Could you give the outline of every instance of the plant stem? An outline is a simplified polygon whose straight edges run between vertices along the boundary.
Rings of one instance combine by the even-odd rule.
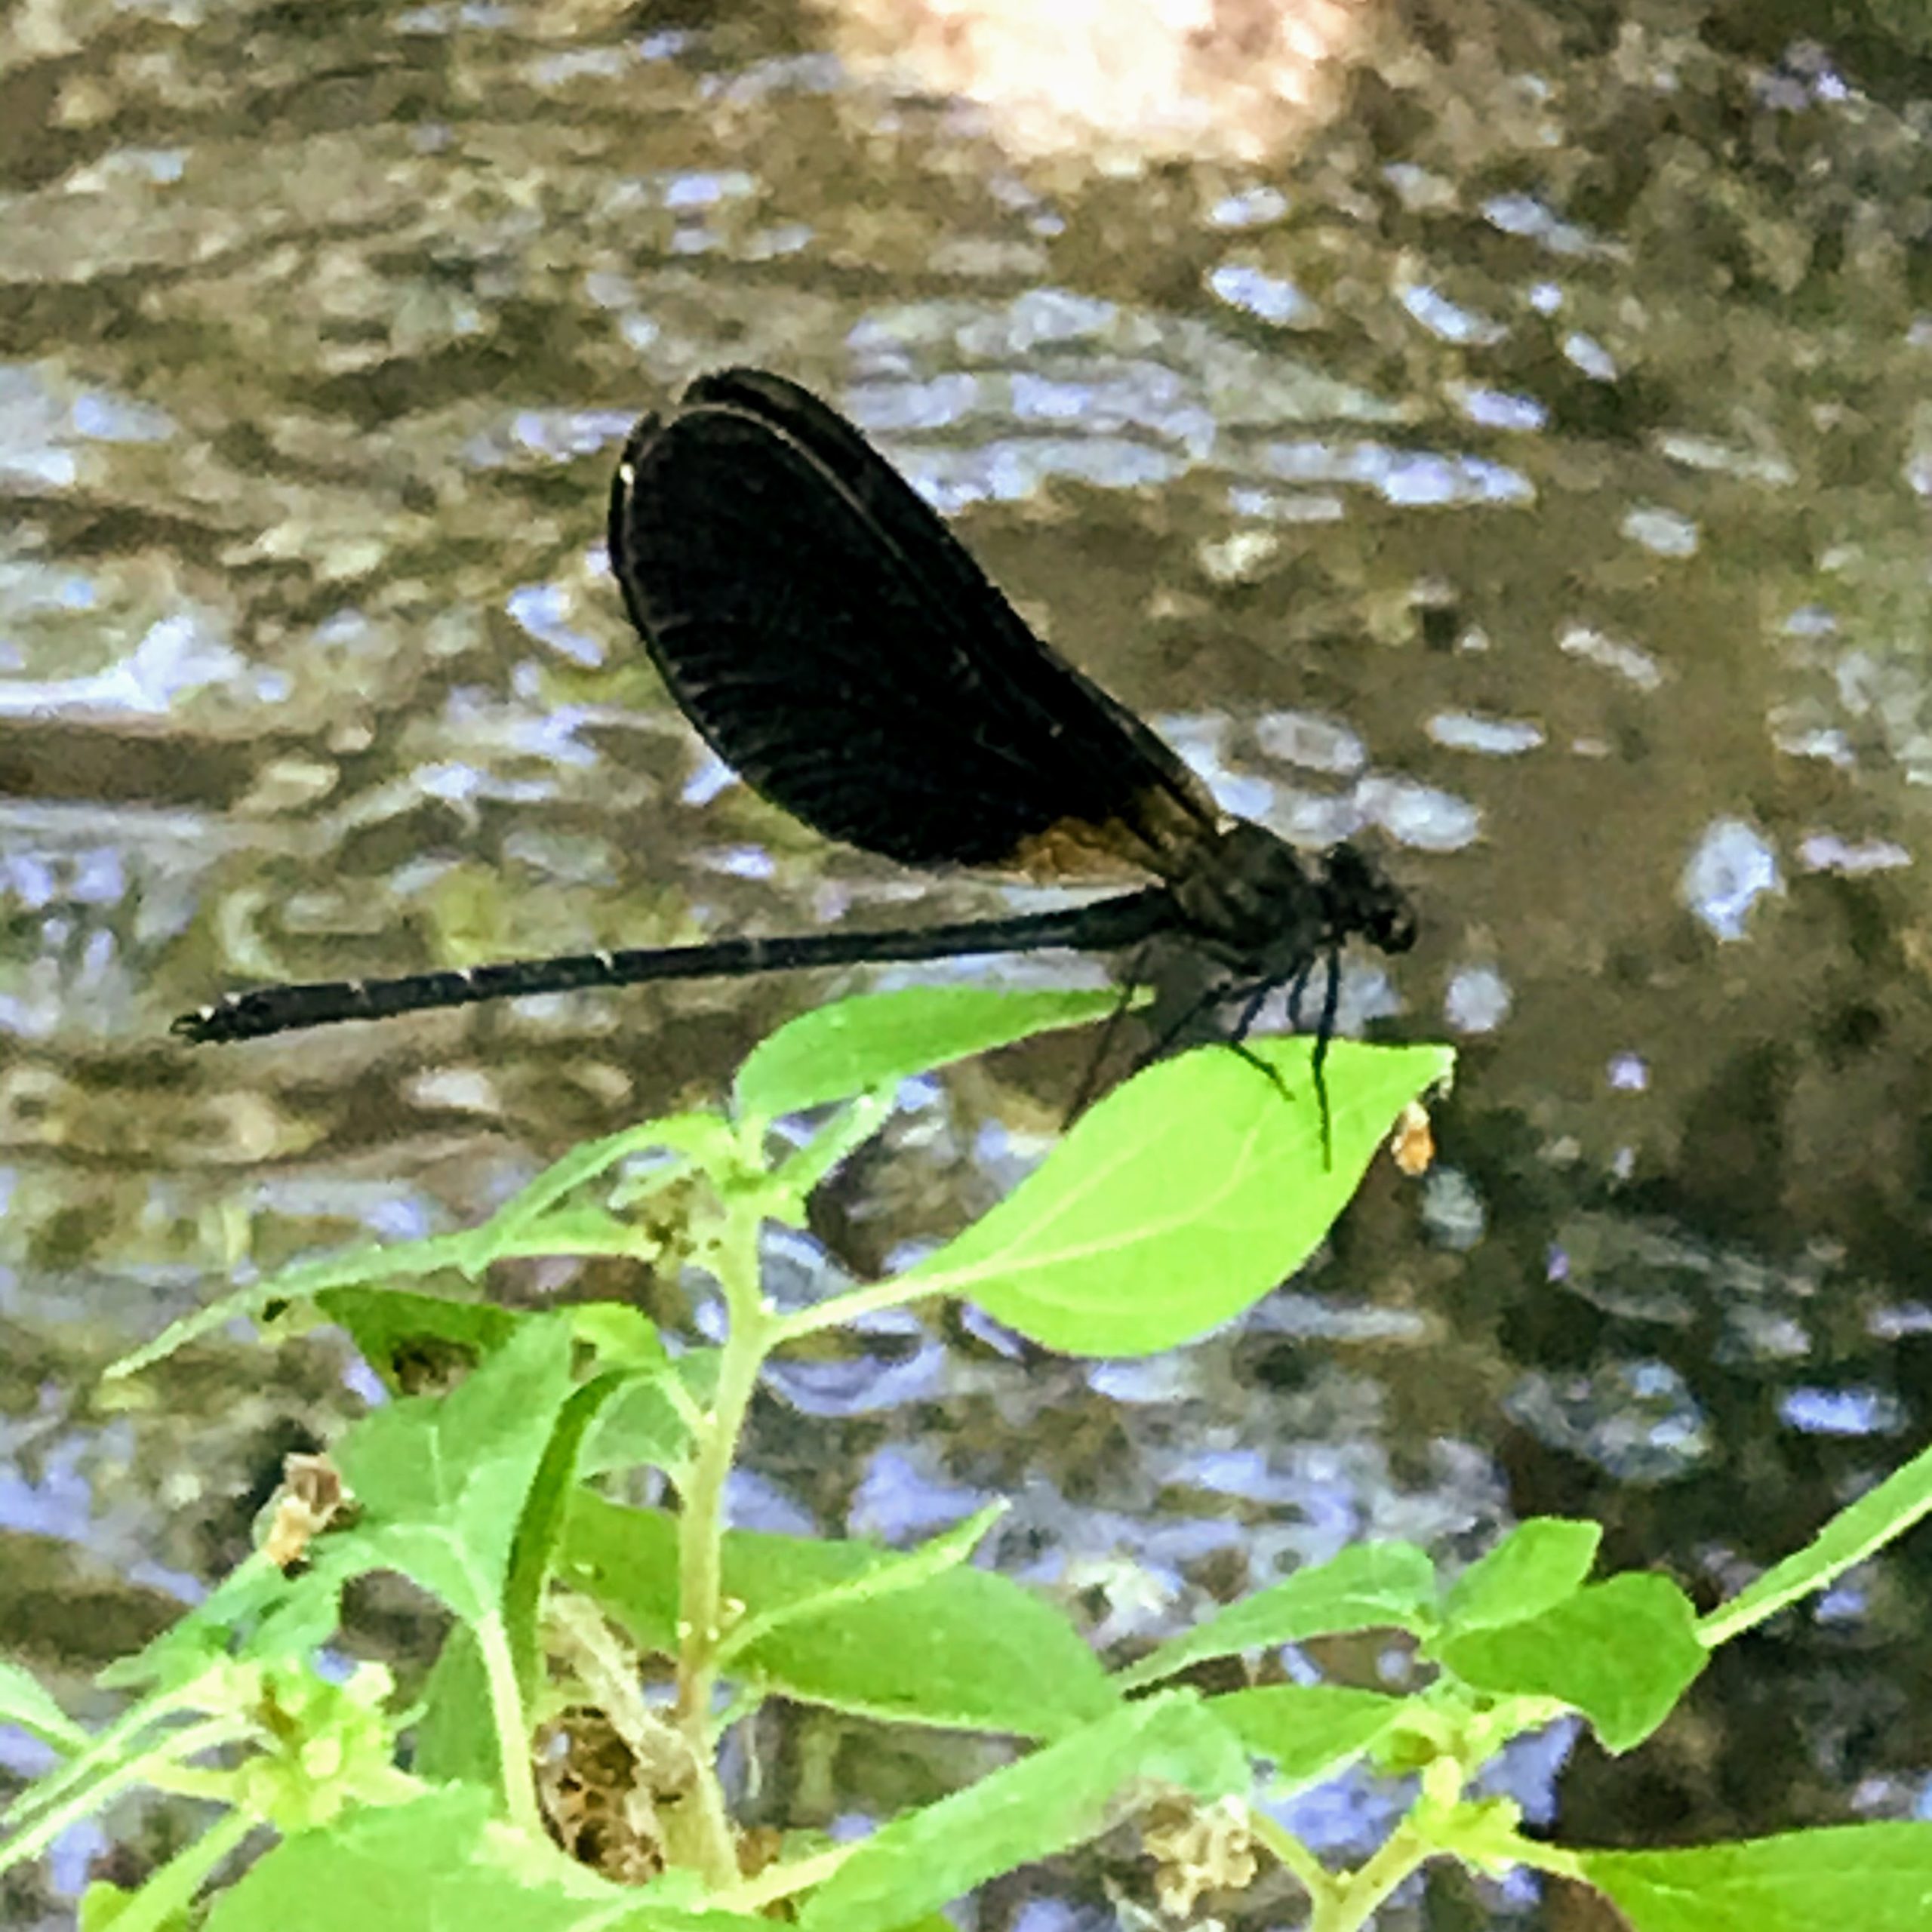
[[[757,1240],[760,1221],[755,1198],[728,1200],[715,1263],[729,1313],[729,1330],[721,1353],[718,1380],[709,1413],[703,1420],[681,1500],[679,1521],[679,1647],[675,1722],[692,1758],[696,1804],[688,1854],[710,1887],[719,1890],[740,1882],[734,1835],[713,1766],[712,1707],[724,1621],[721,1574],[725,1487],[763,1361],[771,1344],[774,1326],[760,1298]]]
[[[856,1845],[845,1844],[806,1857],[768,1867],[755,1878],[740,1882],[728,1893],[706,1900],[707,1909],[742,1915],[757,1913],[771,1903],[824,1883],[851,1854]]]
[[[168,1789],[166,1780],[180,1761],[255,1735],[253,1725],[225,1712],[168,1734],[87,1781],[76,1781],[72,1789],[0,1847],[0,1871],[36,1857],[70,1825],[98,1810],[125,1790],[145,1783]]]
[[[1309,1932],[1358,1932],[1397,1887],[1430,1856],[1433,1847],[1408,1825],[1399,1826],[1370,1860],[1324,1898],[1317,1899]]]
[[[246,1810],[230,1810],[197,1840],[186,1846],[150,1878],[115,1915],[112,1923],[131,1932],[155,1932],[186,1922],[189,1906],[208,1877],[244,1842],[260,1820]]]
[[[1582,1855],[1576,1850],[1545,1841],[1517,1836],[1513,1848],[1516,1862],[1526,1868],[1581,1884],[1589,1883]]]
[[[772,1346],[789,1343],[815,1334],[844,1328],[860,1317],[915,1302],[937,1293],[936,1289],[924,1284],[914,1284],[907,1276],[897,1275],[834,1296],[800,1309],[774,1324]]]
[[[1337,1882],[1301,1841],[1258,1805],[1251,1805],[1248,1810],[1249,1832],[1300,1884],[1315,1907],[1334,1891]]]
[[[534,1784],[529,1728],[506,1626],[500,1614],[494,1611],[472,1626],[485,1670],[494,1724],[497,1730],[506,1816],[512,1825],[534,1837],[543,1837],[543,1828]]]

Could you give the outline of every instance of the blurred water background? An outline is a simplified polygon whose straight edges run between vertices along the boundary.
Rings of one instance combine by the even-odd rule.
[[[1463,1048],[1438,1170],[1420,1186],[1378,1174],[1320,1262],[1231,1334],[1133,1366],[1021,1361],[973,1321],[887,1321],[843,1357],[775,1372],[734,1503],[741,1522],[909,1540],[1009,1493],[998,1560],[1075,1607],[1102,1644],[1139,1646],[1287,1567],[1375,1534],[1472,1555],[1527,1513],[1598,1516],[1614,1562],[1664,1565],[1708,1602],[1788,1549],[1927,1432],[1932,922],[1922,879],[1932,781],[1932,31],[1915,6],[1708,0],[866,1],[806,5],[13,0],[0,37],[0,1647],[72,1689],[235,1561],[277,1462],[363,1401],[339,1341],[207,1346],[109,1402],[98,1367],[183,1310],[294,1256],[468,1224],[575,1138],[718,1093],[752,1041],[826,982],[668,988],[189,1051],[165,1025],[224,986],[895,915],[964,918],[1019,903],[981,881],[928,881],[812,839],[706,759],[624,626],[600,543],[605,490],[626,427],[694,373],[729,361],[779,368],[850,412],[946,512],[1043,634],[1166,730],[1233,807],[1310,844],[1357,835],[1413,888],[1426,935],[1409,958],[1351,972],[1346,1020]],[[1932,1638],[1922,1537],[1721,1658],[1666,1733],[1626,1764],[1560,1733],[1512,1760],[1512,1789],[1574,1838],[1638,1844],[1932,1812]],[[928,1087],[776,1267],[875,1267],[992,1200],[1047,1144],[1080,1063],[1079,1042],[1005,1055]],[[769,1730],[764,1804],[798,1821],[894,1807],[961,1774],[943,1744],[884,1751],[817,1719]],[[1451,1878],[1398,1900],[1389,1927],[1589,1924],[1574,1900]],[[978,1903],[986,1932],[1103,1922],[1091,1871],[1017,1878]],[[1300,1807],[1297,1826],[1337,1853],[1364,1850],[1400,1797],[1362,1780]],[[8,1924],[62,1925],[94,1846],[79,1839],[5,1897]],[[364,1606],[371,1639],[420,1647],[432,1626],[406,1600]],[[959,968],[984,980],[1078,983],[1097,968],[1044,959]],[[608,1278],[534,1269],[505,1294],[592,1292]]]

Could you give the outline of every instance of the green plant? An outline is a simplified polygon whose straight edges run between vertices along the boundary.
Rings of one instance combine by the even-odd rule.
[[[1267,1070],[1214,1048],[1155,1066],[1096,1107],[1012,1196],[909,1272],[787,1313],[768,1303],[758,1275],[761,1228],[798,1220],[817,1183],[883,1124],[906,1075],[1096,1011],[1105,995],[998,995],[952,989],[881,995],[810,1014],[765,1041],[739,1072],[731,1112],[657,1120],[576,1150],[474,1232],[297,1267],[200,1312],[115,1369],[131,1375],[211,1327],[288,1304],[342,1324],[393,1390],[285,1500],[269,1542],[158,1642],[106,1674],[137,1694],[112,1724],[84,1732],[22,1672],[0,1671],[0,1715],[44,1738],[60,1761],[11,1807],[0,1866],[35,1855],[69,1824],[139,1786],[211,1800],[217,1822],[135,1892],[96,1885],[83,1907],[89,1927],[371,1932],[463,1924],[466,1932],[733,1932],[781,1903],[809,1932],[940,1932],[941,1906],[986,1879],[1136,1820],[1164,1903],[1183,1914],[1204,1889],[1240,1885],[1267,1854],[1306,1888],[1317,1932],[1364,1926],[1393,1888],[1428,1859],[1557,1873],[1608,1894],[1640,1932],[1854,1922],[1869,1932],[1921,1926],[1932,1879],[1932,1827],[1882,1824],[1660,1854],[1598,1853],[1528,1838],[1508,1804],[1468,1795],[1472,1777],[1510,1737],[1574,1712],[1616,1752],[1649,1736],[1697,1675],[1708,1651],[1840,1574],[1932,1506],[1932,1457],[1909,1465],[1732,1603],[1701,1620],[1668,1579],[1630,1574],[1592,1583],[1594,1525],[1534,1520],[1449,1583],[1412,1546],[1365,1544],[1241,1601],[1124,1670],[1109,1672],[1058,1611],[970,1558],[994,1509],[910,1552],[725,1530],[722,1493],[761,1366],[770,1355],[884,1306],[964,1296],[1036,1341],[1081,1354],[1143,1354],[1169,1347],[1240,1312],[1312,1251],[1404,1105],[1447,1076],[1446,1049],[1334,1047],[1332,1152],[1324,1158],[1306,1041],[1258,1042]],[[795,1837],[758,1866],[733,1827],[715,1769],[722,1733],[765,1698],[778,1695],[869,1718],[1017,1738],[1032,1746],[983,1778],[853,1844]],[[409,1285],[535,1254],[693,1264],[715,1281],[730,1320],[722,1344],[676,1352],[635,1308],[611,1303],[528,1316]],[[401,1572],[452,1613],[453,1631],[414,1709],[372,1665],[334,1681],[318,1666],[349,1580],[375,1569]],[[1410,1697],[1340,1684],[1270,1684],[1208,1697],[1175,1683],[1195,1664],[1336,1632],[1404,1631],[1436,1675]],[[1405,1820],[1359,1870],[1331,1872],[1259,1802],[1366,1760],[1419,1782]],[[680,1499],[674,1513],[614,1500],[608,1479],[641,1468],[663,1472]],[[431,1355],[468,1364],[447,1393],[403,1395],[405,1366]],[[569,1755],[592,1730],[624,1775],[594,1789]],[[601,1870],[558,1850],[586,1804],[595,1812]],[[225,1889],[211,1881],[260,1827],[276,1840]],[[774,1121],[829,1108],[802,1144],[780,1141]]]

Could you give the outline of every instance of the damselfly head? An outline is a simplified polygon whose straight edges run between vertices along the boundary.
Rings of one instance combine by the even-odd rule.
[[[1337,942],[1356,935],[1386,954],[1407,952],[1416,942],[1417,927],[1414,907],[1407,897],[1374,861],[1352,845],[1340,844],[1325,855],[1321,863],[1321,884],[1330,935]]]

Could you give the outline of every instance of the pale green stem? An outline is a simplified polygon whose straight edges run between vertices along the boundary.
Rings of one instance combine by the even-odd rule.
[[[140,1784],[160,1784],[173,1762],[253,1736],[253,1727],[232,1716],[223,1714],[181,1730],[81,1786],[0,1846],[0,1871],[35,1857],[72,1824],[103,1808],[123,1791]]]
[[[1317,1899],[1309,1932],[1360,1932],[1383,1903],[1432,1855],[1433,1848],[1407,1824],[1398,1829],[1370,1860],[1339,1885],[1331,1885],[1327,1897]]]
[[[1577,1853],[1560,1846],[1518,1836],[1512,1848],[1517,1863],[1526,1867],[1580,1883],[1589,1883],[1582,1856]]]
[[[732,1201],[715,1262],[729,1314],[729,1331],[721,1354],[718,1380],[710,1412],[703,1422],[681,1497],[679,1518],[679,1651],[675,1718],[695,1768],[697,1807],[690,1854],[711,1887],[722,1890],[739,1882],[734,1835],[713,1766],[713,1704],[724,1622],[721,1574],[725,1487],[763,1361],[771,1344],[774,1327],[761,1302],[758,1274],[758,1214],[752,1201]]]
[[[186,1922],[188,1909],[207,1877],[242,1844],[260,1820],[246,1811],[234,1809],[223,1817],[197,1840],[186,1846],[153,1875],[114,1915],[112,1921],[117,1932],[159,1932]]]
[[[0,1824],[17,1829],[38,1814],[63,1804],[115,1768],[137,1762],[168,1761],[176,1753],[166,1726],[177,1717],[227,1713],[220,1721],[238,1724],[237,1736],[248,1735],[248,1720],[240,1714],[253,1700],[234,1689],[238,1667],[223,1662],[169,1693],[158,1694],[131,1707],[99,1732],[58,1770],[24,1789],[0,1814]],[[242,1673],[254,1681],[246,1666]]]
[[[1277,1861],[1297,1879],[1315,1906],[1334,1892],[1337,1881],[1307,1847],[1297,1837],[1258,1805],[1248,1809],[1248,1825],[1251,1835],[1266,1847]]]
[[[829,1298],[786,1316],[773,1324],[769,1341],[774,1348],[821,1332],[845,1327],[860,1317],[925,1299],[940,1291],[936,1286],[903,1276],[896,1276]]]
[[[771,1866],[751,1879],[735,1884],[728,1890],[706,1899],[706,1910],[749,1915],[758,1913],[771,1903],[824,1883],[858,1847],[856,1844],[847,1844],[805,1858]]]
[[[523,1704],[506,1627],[500,1615],[492,1612],[472,1626],[488,1684],[493,1720],[497,1734],[506,1814],[512,1826],[534,1836],[542,1836],[543,1829],[534,1782],[528,1721]]]

